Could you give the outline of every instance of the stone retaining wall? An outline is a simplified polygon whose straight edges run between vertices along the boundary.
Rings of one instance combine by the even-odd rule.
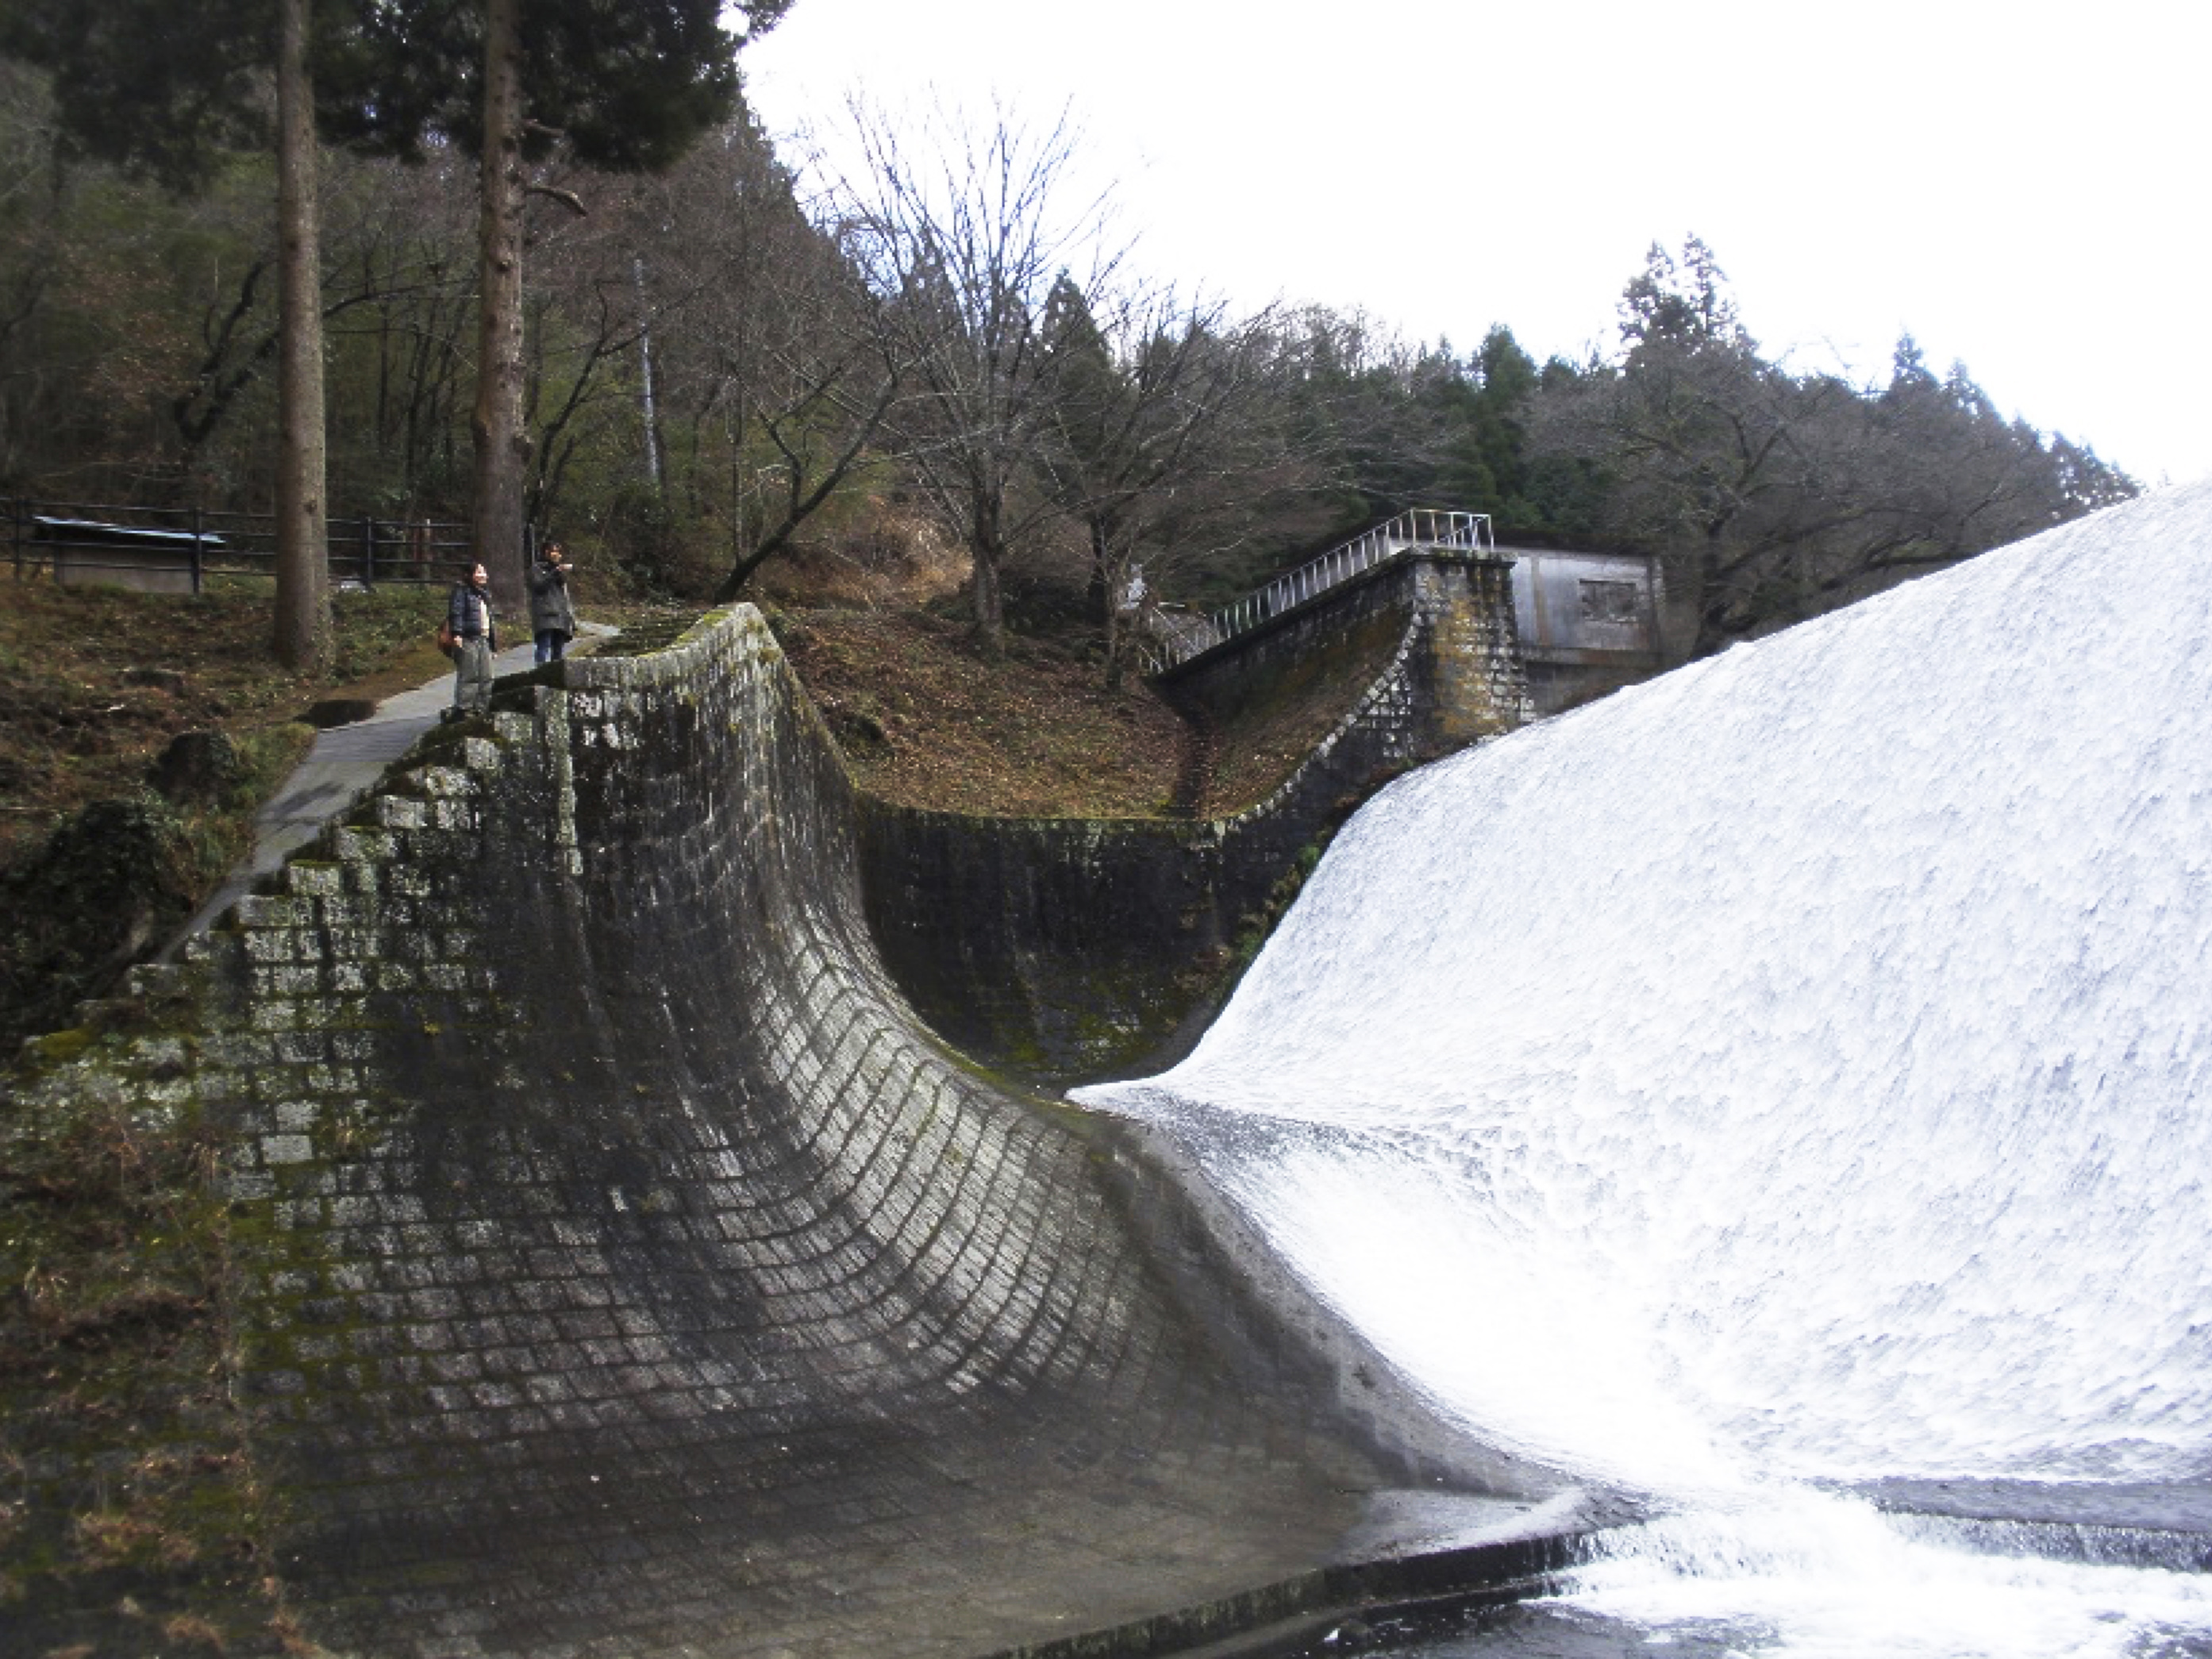
[[[1520,662],[1510,586],[1511,560],[1498,556],[1414,553],[1373,568],[1192,659],[1163,677],[1164,689],[1180,703],[1224,721],[1265,701],[1285,678],[1313,665],[1328,665],[1369,623],[1384,618],[1399,631],[1404,645],[1393,668],[1397,694],[1387,708],[1369,713],[1358,738],[1383,759],[1424,760],[1527,723],[1534,715]]]
[[[1336,719],[1298,744],[1304,758],[1255,805],[1207,823],[987,819],[860,802],[860,850],[868,918],[894,978],[934,1031],[1015,1077],[1055,1086],[1160,1070],[1193,1042],[1334,830],[1382,782],[1410,767],[1514,729],[1533,717],[1516,650],[1508,562],[1414,555],[1364,574],[1175,672],[1163,688],[1194,720],[1222,732],[1224,747],[1258,745],[1274,712],[1300,698],[1325,695]]]
[[[1292,1577],[1326,1564],[1367,1492],[1441,1474],[1426,1430],[1401,1436],[1376,1404],[1341,1409],[1352,1364],[1299,1328],[1316,1310],[1244,1295],[1245,1279],[1111,1125],[994,1089],[917,1023],[882,967],[864,920],[850,786],[765,628],[749,610],[714,619],[651,657],[577,659],[502,687],[494,714],[429,738],[355,816],[170,969],[137,981],[156,1025],[124,1055],[52,1063],[22,1097],[119,1088],[149,1112],[205,1109],[227,1125],[243,1389],[258,1457],[288,1512],[279,1565],[316,1640],[360,1654],[960,1655],[1041,1644]]]

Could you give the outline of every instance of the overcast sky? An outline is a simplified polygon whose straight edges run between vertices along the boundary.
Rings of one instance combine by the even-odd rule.
[[[1719,256],[1751,332],[1794,364],[1884,378],[1896,336],[1909,328],[1938,372],[1960,360],[2007,413],[2086,442],[2147,483],[2212,471],[2212,11],[2190,1],[1875,0],[1815,8],[1759,0],[1530,0],[1491,8],[1435,0],[1128,0],[1083,8],[1012,0],[798,0],[781,26],[744,54],[753,104],[778,137],[836,118],[848,92],[893,107],[928,100],[986,110],[994,98],[1043,123],[1068,107],[1093,166],[1111,177],[1143,270],[1253,307],[1279,297],[1362,311],[1415,342],[1446,337],[1463,353],[1500,321],[1537,357],[1613,344],[1616,299],[1650,244],[1698,234]]]

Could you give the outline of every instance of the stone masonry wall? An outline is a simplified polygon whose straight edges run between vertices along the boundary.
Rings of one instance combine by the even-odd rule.
[[[1060,1085],[1159,1069],[1191,1042],[1334,830],[1384,781],[1413,766],[1514,729],[1532,717],[1516,643],[1508,562],[1423,555],[1381,568],[1194,661],[1164,688],[1200,721],[1227,730],[1304,680],[1373,659],[1365,645],[1381,629],[1395,642],[1334,728],[1265,799],[1230,817],[1200,823],[987,819],[861,803],[861,851],[868,916],[893,976],[933,1030],[1015,1076]]]
[[[1405,676],[1407,701],[1395,707],[1395,720],[1368,720],[1374,740],[1386,749],[1425,758],[1527,723],[1533,716],[1520,664],[1510,585],[1510,561],[1500,556],[1408,554],[1360,574],[1193,659],[1165,676],[1164,686],[1179,702],[1224,720],[1267,696],[1269,686],[1304,662],[1325,659],[1372,618],[1387,616],[1402,629],[1405,642],[1396,671]]]
[[[289,1515],[279,1565],[316,1640],[359,1654],[969,1654],[1024,1646],[1279,1579],[1322,1561],[1365,1492],[1422,1465],[1427,1446],[1340,1398],[1357,1359],[1319,1364],[1290,1315],[1242,1298],[1174,1201],[1148,1200],[1142,1160],[1079,1113],[999,1093],[916,1023],[883,969],[863,919],[852,793],[829,742],[757,617],[740,611],[648,657],[576,659],[502,689],[494,714],[429,738],[349,823],[140,993],[169,1011],[127,1060],[55,1065],[31,1091],[125,1086],[156,1111],[192,1103],[226,1122],[241,1339],[237,1381],[253,1410],[255,1451]],[[1060,827],[1061,870],[1096,866],[1075,830]],[[954,890],[975,898],[1006,873],[978,864]],[[1224,849],[1255,826],[1191,830]],[[1074,917],[1072,891],[1037,911]]]

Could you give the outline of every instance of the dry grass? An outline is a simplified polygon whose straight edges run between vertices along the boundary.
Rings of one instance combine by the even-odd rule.
[[[228,1634],[266,1649],[277,1595],[264,1567],[265,1509],[225,1382],[222,1279],[226,1261],[225,1208],[209,1176],[216,1147],[191,1115],[135,1113],[126,1103],[81,1097],[0,1125],[0,1462],[17,1497],[0,1526],[0,1625],[42,1632],[37,1651],[77,1631],[97,1634],[99,1651],[222,1651]]]
[[[283,670],[270,653],[271,598],[266,584],[243,584],[197,596],[159,595],[0,576],[0,1048],[70,1020],[78,1001],[103,994],[125,968],[157,947],[247,849],[252,812],[305,750],[313,733],[303,722],[313,704],[331,698],[376,698],[444,671],[431,636],[444,599],[437,590],[395,588],[337,596],[335,666],[324,677]],[[204,793],[170,802],[149,789],[150,768],[174,738],[187,732],[220,732],[230,744],[230,769]]]
[[[918,611],[790,610],[775,617],[778,635],[865,788],[896,804],[991,816],[1121,817],[1163,816],[1172,804],[1187,732],[1179,717],[1144,685],[1109,691],[1081,642],[1009,636],[1005,657],[994,662],[970,647],[966,624]]]
[[[265,587],[192,597],[139,594],[110,587],[61,587],[46,580],[0,578],[0,866],[12,861],[65,814],[93,799],[131,793],[143,783],[148,766],[173,737],[187,731],[223,728],[237,738],[301,720],[313,702],[335,695],[379,696],[435,676],[444,664],[430,639],[444,601],[441,591],[392,588],[337,598],[337,661],[328,677],[301,676],[280,668],[270,653],[270,601]]]

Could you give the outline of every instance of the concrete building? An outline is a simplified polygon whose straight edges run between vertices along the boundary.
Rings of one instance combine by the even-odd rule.
[[[1665,598],[1656,556],[1559,549],[1501,548],[1513,561],[1511,580],[1516,629],[1529,693],[1539,717],[1555,714],[1650,677],[1667,665],[1662,616]]]

